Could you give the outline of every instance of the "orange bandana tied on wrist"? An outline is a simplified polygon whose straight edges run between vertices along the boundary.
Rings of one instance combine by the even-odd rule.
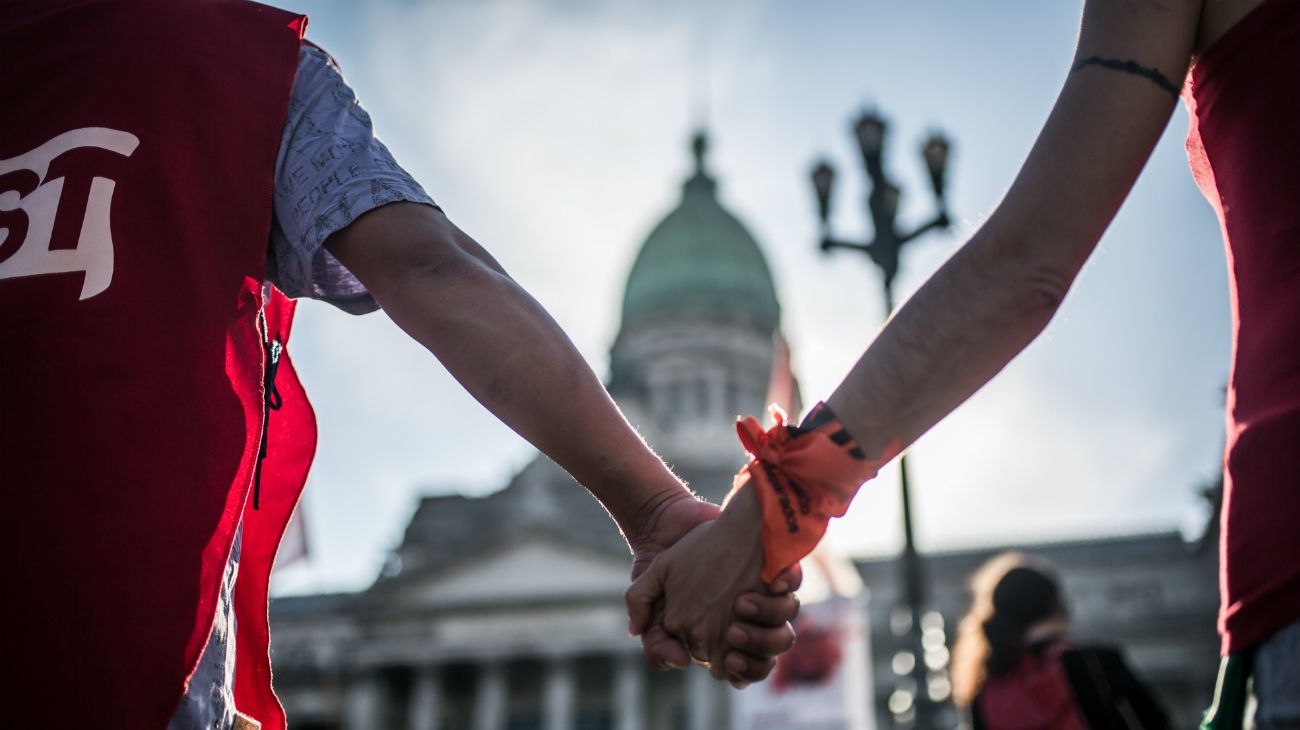
[[[877,460],[869,460],[825,403],[817,403],[800,428],[787,426],[784,412],[774,404],[770,409],[776,424],[765,432],[758,420],[750,415],[737,421],[737,431],[744,448],[755,458],[734,477],[732,494],[751,482],[756,487],[762,516],[762,539],[764,554],[762,578],[768,582],[810,553],[824,535],[831,517],[842,517],[861,484],[875,477],[881,467],[900,451],[897,441]]]

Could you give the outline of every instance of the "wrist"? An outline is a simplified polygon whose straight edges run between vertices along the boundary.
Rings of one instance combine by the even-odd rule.
[[[717,520],[715,527],[725,546],[719,549],[731,552],[744,567],[740,574],[746,583],[757,580],[763,571],[766,558],[763,542],[763,520],[762,507],[756,491],[751,484],[750,488],[742,488],[731,496]]]
[[[718,519],[719,523],[741,535],[752,535],[754,543],[761,543],[761,530],[763,518],[761,506],[755,489],[756,485],[751,484],[732,493],[724,505],[722,512]]]
[[[696,501],[696,496],[663,463],[656,460],[654,466],[637,471],[632,471],[611,480],[603,492],[607,497],[597,494],[628,541],[635,545],[648,535],[652,534],[664,513],[674,504],[683,500]]]

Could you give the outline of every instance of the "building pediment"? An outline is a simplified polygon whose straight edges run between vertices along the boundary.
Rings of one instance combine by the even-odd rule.
[[[528,604],[561,600],[618,598],[628,586],[630,561],[546,534],[532,534],[523,536],[474,556],[448,564],[428,573],[399,577],[386,587],[389,605],[397,604],[417,610],[479,605]]]

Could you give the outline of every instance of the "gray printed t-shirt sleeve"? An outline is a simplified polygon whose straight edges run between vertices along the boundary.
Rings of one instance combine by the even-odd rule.
[[[379,308],[367,290],[322,244],[331,234],[346,227],[362,214],[392,202],[407,201],[436,206],[419,184],[397,164],[389,150],[375,137],[372,122],[331,58],[317,47],[303,43],[276,165],[273,221],[266,277],[289,297],[306,297],[324,300],[349,313],[362,314]]]

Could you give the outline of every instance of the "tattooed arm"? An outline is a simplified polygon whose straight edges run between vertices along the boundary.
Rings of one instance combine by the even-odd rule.
[[[1056,103],[1031,152],[1006,197],[970,241],[953,255],[887,324],[828,402],[868,454],[883,452],[894,439],[910,444],[988,381],[1044,329],[1131,188],[1170,118],[1177,96],[1170,91],[1186,74],[1196,34],[1200,0],[1090,0],[1086,5],[1074,62]]]
[[[1170,118],[1176,98],[1158,78],[1181,80],[1189,66],[1200,8],[1200,0],[1088,0],[1074,62],[1052,112],[1013,186],[986,223],[893,317],[830,398],[828,404],[870,458],[882,454],[895,444],[909,445],[994,376],[1044,329],[1129,191]],[[717,522],[696,531],[660,557],[626,595],[634,626],[645,621],[656,601],[664,597],[663,626],[697,648],[699,657],[717,658],[724,643],[718,633],[731,595],[755,581],[760,566],[759,513],[750,489],[742,489]],[[1085,62],[1092,57],[1117,60],[1113,63]],[[725,671],[744,668],[727,660]]]

